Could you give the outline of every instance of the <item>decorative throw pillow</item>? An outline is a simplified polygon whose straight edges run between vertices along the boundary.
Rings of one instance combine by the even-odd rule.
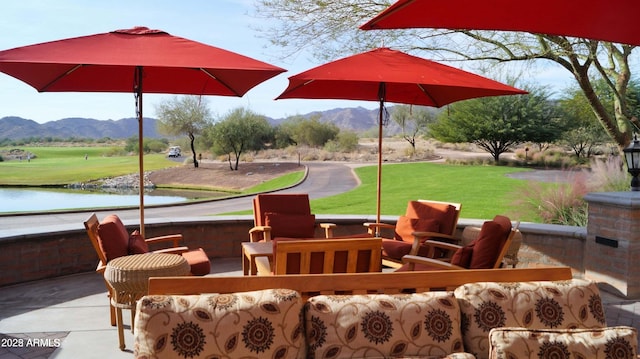
[[[130,234],[129,239],[128,252],[131,256],[131,254],[141,254],[148,253],[149,249],[148,245],[138,230],[135,230]]]
[[[411,234],[416,231],[429,232],[439,232],[440,225],[438,221],[434,219],[414,218],[410,218],[406,216],[400,216],[397,221],[395,228],[395,239],[398,240],[410,243],[413,243],[415,237]]]
[[[465,284],[455,289],[454,293],[459,302],[462,318],[462,329],[465,351],[474,354],[479,359],[488,358],[489,339],[488,335],[491,329],[499,327],[520,327],[530,329],[566,329],[573,328],[594,329],[606,327],[605,315],[599,290],[596,283],[581,279],[573,279],[564,281],[543,281],[510,283],[482,282]]]
[[[591,329],[537,329],[513,328],[500,328],[492,329],[489,334],[490,348],[489,358],[544,358],[610,358],[633,359],[637,356],[637,332],[635,328],[620,326],[614,327]]]
[[[271,238],[279,237],[302,238],[313,238],[315,234],[315,215],[302,215],[269,212],[265,214],[266,225],[271,227]]]

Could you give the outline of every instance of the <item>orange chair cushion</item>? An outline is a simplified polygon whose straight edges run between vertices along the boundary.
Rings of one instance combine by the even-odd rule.
[[[454,230],[454,226],[456,225],[456,214],[457,210],[455,206],[444,203],[430,203],[418,201],[409,201],[405,214],[405,216],[412,218],[425,218],[434,219],[439,222],[439,228],[436,232],[447,234],[452,234]]]
[[[132,255],[133,254],[143,254],[149,252],[149,248],[147,243],[138,230],[135,230],[130,234],[129,239],[128,250],[128,254]]]
[[[208,257],[202,248],[197,249],[184,252],[180,254],[186,259],[190,266],[192,275],[201,276],[209,274],[211,270],[211,266],[210,261]]]
[[[98,225],[98,239],[100,248],[108,261],[109,261],[115,258],[128,255],[129,234],[118,216],[114,215],[109,215]]]
[[[266,213],[270,212],[275,213],[300,214],[311,214],[308,194],[260,194],[253,198],[254,216],[254,221],[256,226],[266,225]]]
[[[299,214],[290,214],[269,212],[265,214],[266,221],[266,225],[271,227],[271,235],[272,239],[278,237],[305,238],[313,238],[315,234],[315,215],[309,214],[305,215]]]
[[[397,221],[394,234],[396,240],[411,243],[413,243],[414,239],[412,233],[417,231],[434,232],[439,232],[440,226],[439,221],[435,219],[413,218],[405,216],[400,216]]]
[[[495,263],[509,232],[505,232],[505,227],[496,221],[485,221],[482,226],[478,237],[474,242],[473,252],[470,263],[468,268],[473,269],[492,269]]]

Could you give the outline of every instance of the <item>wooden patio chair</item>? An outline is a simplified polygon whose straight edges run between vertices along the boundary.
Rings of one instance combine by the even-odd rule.
[[[256,263],[258,270],[258,275],[299,274],[348,273],[371,272],[381,272],[381,238],[342,238],[337,239],[289,240],[273,240],[273,256],[271,261],[266,257],[256,257]]]
[[[403,258],[404,265],[397,271],[422,271],[452,269],[491,269],[500,268],[503,264],[504,257],[512,243],[514,236],[518,233],[519,221],[513,226],[509,218],[505,216],[497,215],[493,220],[484,222],[476,239],[466,246],[457,245],[435,241],[428,241],[424,244],[435,247],[451,253],[443,258],[428,258],[408,255]]]
[[[456,231],[461,209],[461,203],[456,203],[424,200],[408,201],[405,215],[399,217],[395,225],[384,223],[364,223],[370,236],[382,236],[382,264],[388,267],[398,268],[403,265],[402,258],[407,255],[433,257],[437,254],[430,247],[421,244],[428,240],[438,240],[456,244],[459,240],[454,236]],[[393,231],[393,238],[385,238],[380,234],[381,230]]]
[[[191,266],[192,275],[207,275],[210,271],[210,262],[208,257],[202,249],[191,250],[187,247],[180,246],[180,242],[184,237],[180,234],[176,234],[144,239],[135,233],[129,234],[119,217],[115,215],[109,215],[100,222],[94,212],[87,220],[83,222],[88,236],[99,259],[96,271],[103,275],[109,261],[122,256],[149,252],[149,245],[169,242],[173,247],[152,251],[156,253],[172,253],[182,255]],[[112,327],[116,325],[116,308],[110,303],[113,296],[111,288],[105,280],[110,304],[110,318]]]
[[[308,194],[258,194],[253,200],[254,227],[249,230],[250,242],[266,241],[270,241],[275,238],[281,237],[288,238],[315,238],[316,223],[315,216],[311,212]],[[319,226],[325,231],[325,238],[331,238],[333,235],[333,228],[337,225],[330,223],[321,223]]]

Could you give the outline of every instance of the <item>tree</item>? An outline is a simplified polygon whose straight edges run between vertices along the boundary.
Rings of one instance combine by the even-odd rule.
[[[370,19],[390,5],[392,1],[364,0],[322,1],[310,0],[258,0],[256,4],[256,14],[270,19],[271,28],[262,29],[262,34],[270,39],[272,43],[289,51],[280,51],[283,57],[304,50],[310,50],[319,58],[325,60],[367,50],[379,45],[384,40],[385,46],[392,46],[402,50],[427,52],[439,56],[444,60],[479,60],[483,63],[489,62],[501,64],[537,60],[546,60],[561,66],[572,74],[598,120],[620,148],[626,147],[630,141],[633,128],[640,128],[637,111],[627,100],[627,90],[631,77],[630,58],[635,47],[593,40],[552,35],[535,34],[518,32],[420,29],[400,30],[360,31],[358,26]],[[614,111],[610,111],[596,93],[593,80],[601,79],[611,91]]]
[[[273,131],[265,117],[243,108],[238,108],[231,111],[219,122],[214,125],[211,129],[211,136],[213,140],[213,152],[219,155],[226,154],[228,157],[229,165],[231,170],[238,170],[239,160],[243,152],[253,150],[258,150],[264,148],[265,144],[272,141],[273,135]],[[232,154],[236,164],[232,166]]]
[[[584,95],[578,88],[573,88],[568,90],[564,98],[559,101],[559,109],[561,114],[567,125],[567,129],[562,138],[562,142],[569,146],[577,157],[591,157],[593,148],[607,139],[607,134],[598,122],[590,108]]]
[[[201,133],[203,129],[211,120],[210,112],[206,102],[201,96],[184,96],[182,97],[177,97],[159,104],[156,110],[158,117],[158,128],[161,133],[174,136],[186,134],[190,141],[190,146],[193,157],[193,162],[196,169],[199,165],[194,144],[196,135]]]
[[[320,122],[319,115],[309,118],[305,118],[301,116],[294,116],[287,119],[278,127],[276,136],[280,144],[287,145],[291,144],[300,145],[306,145],[312,147],[322,147],[330,140],[334,140],[340,131],[336,124]]]
[[[392,115],[392,119],[401,126],[402,132],[402,137],[411,145],[413,154],[416,154],[416,138],[420,135],[426,133],[429,125],[435,121],[435,115],[424,107],[415,107],[404,105],[395,106]]]
[[[528,87],[529,95],[489,97],[468,100],[452,104],[446,112],[442,112],[437,122],[431,125],[429,129],[432,136],[437,139],[444,142],[471,142],[489,152],[497,164],[501,154],[510,150],[513,146],[526,141],[539,143],[555,141],[561,133],[553,105],[547,100],[547,95],[544,90]]]

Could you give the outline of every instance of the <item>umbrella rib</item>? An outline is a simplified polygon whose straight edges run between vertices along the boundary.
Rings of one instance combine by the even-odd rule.
[[[434,103],[435,107],[439,107],[438,108],[441,106],[436,99],[432,97],[428,91],[424,88],[422,84],[417,84],[418,88]]]
[[[48,83],[40,89],[37,91],[42,92],[46,92],[49,87],[53,85],[61,79],[67,76],[79,68],[85,65],[81,64],[77,64],[79,65],[76,65],[72,68],[64,73],[56,77],[55,79]]]
[[[239,97],[242,97],[242,94],[239,93],[225,82],[218,78],[207,70],[203,68],[199,68],[199,69],[213,79],[217,81],[229,90]]]

